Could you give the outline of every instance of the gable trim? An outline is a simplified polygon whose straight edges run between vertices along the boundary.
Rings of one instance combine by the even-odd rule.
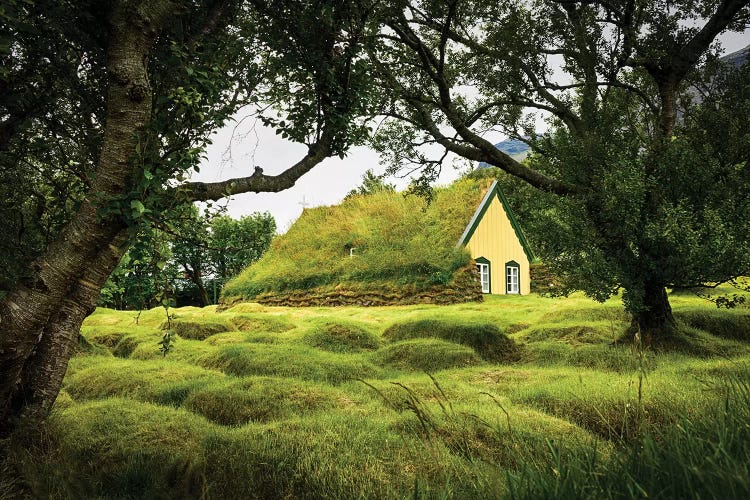
[[[499,200],[506,214],[520,244],[530,263],[534,260],[533,254],[520,227],[517,222],[507,201],[501,190],[497,180],[495,180],[488,190],[485,196],[472,217],[458,241],[457,246],[465,246],[471,238],[485,214],[491,203],[495,197]]]

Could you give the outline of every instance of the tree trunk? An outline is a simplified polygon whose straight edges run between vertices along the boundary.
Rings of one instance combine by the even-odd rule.
[[[48,371],[57,373],[67,367],[66,349],[71,336],[92,306],[89,302],[96,284],[104,270],[92,277],[92,263],[102,258],[124,227],[124,221],[111,218],[102,218],[99,213],[102,204],[126,191],[134,170],[133,156],[141,134],[151,119],[152,96],[148,78],[147,57],[157,31],[170,12],[172,5],[169,1],[136,3],[124,2],[116,5],[111,15],[107,65],[110,77],[107,99],[107,114],[101,153],[92,186],[78,212],[44,253],[33,264],[33,280],[19,286],[0,301],[0,434],[7,433],[15,424],[8,423],[25,412],[17,406],[25,404],[22,387],[30,388],[43,399],[47,390],[41,390],[38,381],[22,379],[24,373],[31,377],[42,376]],[[37,359],[47,363],[58,353],[62,355],[60,367],[39,368],[31,358],[33,352],[37,353]],[[50,407],[52,403],[48,401],[40,406]]]
[[[196,286],[198,287],[199,295],[201,303],[201,307],[205,307],[212,304],[202,279],[198,278],[195,282]]]
[[[24,427],[34,429],[39,422],[47,417],[58,394],[70,359],[77,345],[82,321],[95,310],[101,288],[122,257],[128,235],[123,231],[112,243],[102,250],[92,262],[57,314],[52,316],[43,333],[44,342],[39,343],[24,367],[19,388],[14,396],[9,414],[12,428],[17,423],[22,423]]]
[[[632,326],[640,333],[642,341],[645,345],[649,345],[654,341],[658,342],[660,338],[670,335],[676,328],[676,324],[665,288],[662,284],[646,283],[644,288],[643,303],[643,308],[633,314]]]

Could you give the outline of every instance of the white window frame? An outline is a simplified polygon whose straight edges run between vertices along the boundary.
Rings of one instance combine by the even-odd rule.
[[[479,278],[481,286],[482,293],[488,294],[491,293],[490,282],[490,264],[488,263],[477,262],[476,264],[478,268],[479,274]]]
[[[506,264],[505,268],[506,286],[506,294],[520,294],[520,266],[512,264]]]

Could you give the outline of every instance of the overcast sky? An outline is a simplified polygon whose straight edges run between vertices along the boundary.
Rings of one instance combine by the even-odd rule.
[[[379,174],[384,171],[375,152],[367,148],[359,147],[352,149],[344,159],[334,158],[327,159],[301,178],[294,187],[280,193],[242,194],[223,201],[230,215],[236,218],[253,212],[268,211],[275,217],[279,232],[283,233],[299,216],[304,206],[310,207],[338,204],[350,190],[361,184],[361,177],[368,168]],[[278,174],[302,158],[306,152],[306,147],[282,139],[271,129],[266,128],[251,118],[243,119],[240,114],[235,120],[214,135],[212,144],[207,151],[207,157],[202,164],[200,174],[194,174],[192,179],[208,182],[251,175],[254,165],[261,166],[266,174]],[[721,38],[726,54],[736,51],[750,44],[750,30],[742,34],[731,34]],[[456,179],[460,172],[446,164],[439,179],[439,184],[446,184]],[[390,179],[401,188],[409,184],[407,179]],[[501,136],[486,138],[493,141],[504,140]]]

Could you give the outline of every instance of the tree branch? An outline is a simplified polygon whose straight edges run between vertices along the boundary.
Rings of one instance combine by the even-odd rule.
[[[319,141],[309,147],[308,154],[297,163],[280,174],[275,176],[263,174],[262,168],[256,166],[253,174],[249,176],[211,183],[191,182],[172,188],[177,192],[186,197],[191,201],[200,201],[217,200],[235,194],[250,192],[278,192],[293,187],[296,181],[331,154],[332,134],[325,128]]]

